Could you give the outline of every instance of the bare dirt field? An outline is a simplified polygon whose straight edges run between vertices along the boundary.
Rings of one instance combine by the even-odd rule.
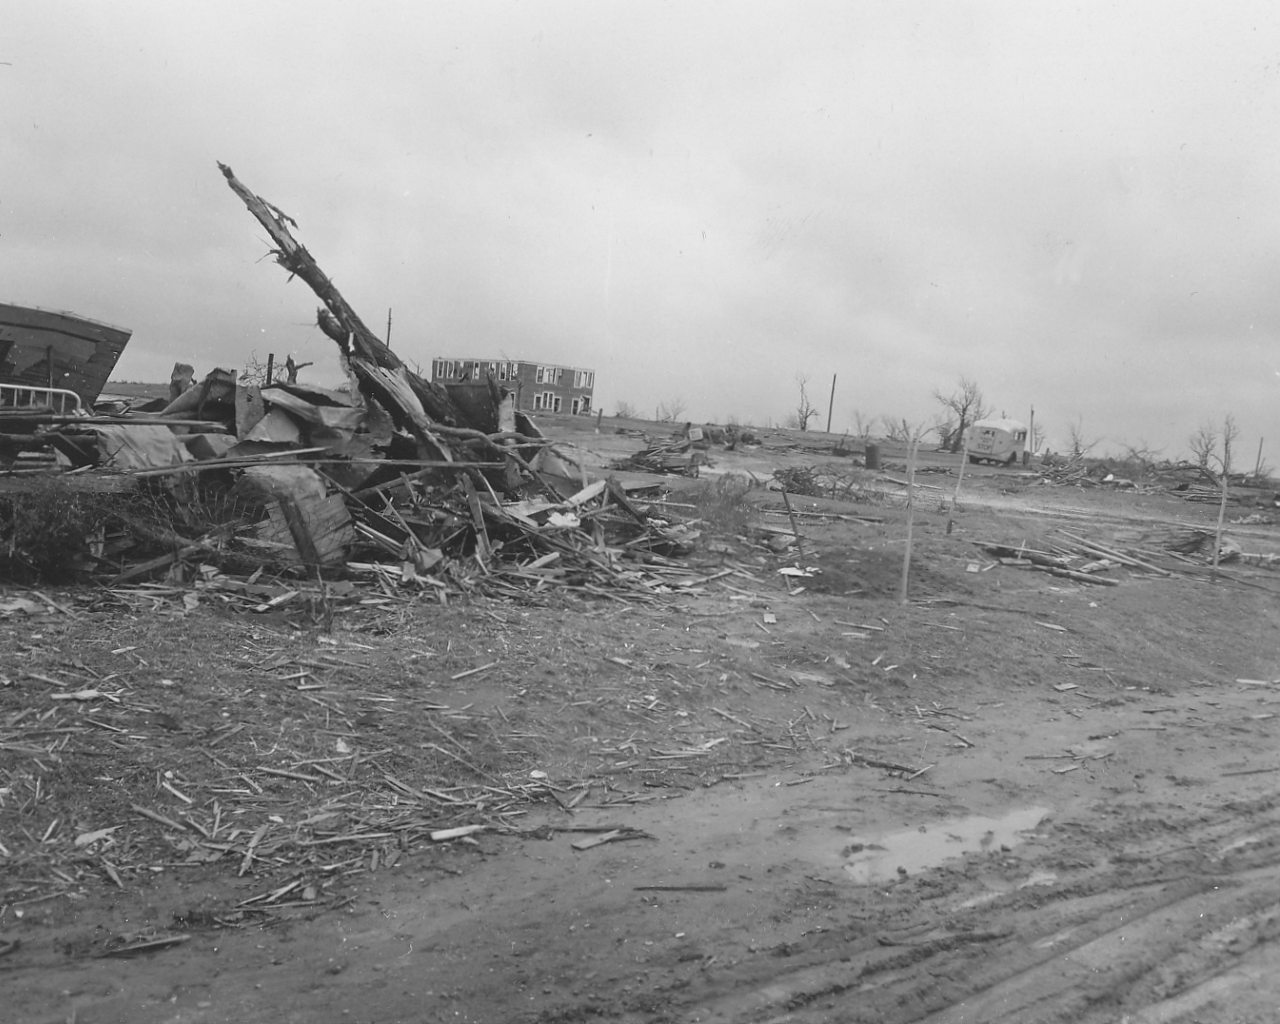
[[[1215,578],[1201,561],[1159,556],[1166,535],[1214,522],[1217,508],[1157,492],[1049,487],[1019,470],[973,468],[956,509],[945,509],[959,461],[931,455],[915,512],[909,602],[898,600],[907,515],[896,493],[903,455],[887,451],[886,480],[868,474],[855,500],[792,496],[803,545],[775,551],[739,521],[704,520],[687,580],[642,599],[550,585],[518,598],[438,601],[359,588],[328,617],[228,604],[213,583],[124,597],[92,588],[0,591],[0,972],[5,1020],[23,1024],[205,1022],[749,1022],[1263,1024],[1280,1018],[1280,573],[1235,562]],[[854,462],[797,449],[775,437],[743,453],[714,449],[700,479],[670,478],[670,514],[695,517],[691,495],[724,474],[822,465],[848,475]],[[1051,551],[1070,534],[1135,556],[1146,565],[1112,565],[1102,587],[998,561],[974,541]],[[576,422],[549,425],[601,467],[640,448],[640,439]],[[1276,554],[1280,536],[1264,515],[1229,529],[1247,553]],[[748,490],[752,524],[790,529],[778,492]]]

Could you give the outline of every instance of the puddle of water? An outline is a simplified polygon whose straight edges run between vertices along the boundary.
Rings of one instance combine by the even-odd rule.
[[[1024,839],[1022,833],[1035,828],[1050,811],[1044,807],[1033,807],[1012,811],[1001,817],[974,816],[935,823],[913,829],[849,840],[842,850],[843,870],[857,884],[873,884],[899,877],[904,870],[909,876],[972,852],[981,852],[1019,845]]]

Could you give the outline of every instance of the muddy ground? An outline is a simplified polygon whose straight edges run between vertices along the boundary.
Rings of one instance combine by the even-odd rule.
[[[1163,537],[1217,513],[1172,495],[1047,487],[1016,471],[985,469],[967,476],[959,508],[942,510],[957,464],[936,456],[916,513],[909,603],[898,602],[906,517],[889,484],[855,502],[800,499],[804,552],[772,552],[751,536],[707,523],[692,564],[713,580],[644,602],[552,589],[517,600],[352,600],[331,619],[231,609],[206,595],[122,602],[88,589],[42,593],[61,609],[0,619],[0,763],[6,827],[0,961],[6,1019],[18,1022],[736,1022],[1260,1022],[1280,1020],[1280,646],[1280,573],[1236,565],[1217,580],[1191,564],[1162,560],[1176,575],[1119,567],[1104,588],[993,562],[974,540],[1050,548],[1068,531],[1106,545],[1159,553]],[[359,841],[305,847],[270,843],[296,823],[339,812]],[[825,460],[778,447],[713,454],[708,474]],[[577,432],[600,464],[639,445],[633,437]],[[1247,552],[1280,551],[1276,528],[1264,522],[1232,528]],[[238,814],[248,824],[226,857],[203,845],[190,819],[224,837]],[[783,526],[775,492],[750,491],[756,517]],[[243,863],[244,834],[264,827],[263,857]],[[428,832],[470,822],[483,829],[433,842]],[[64,700],[74,685],[117,696]],[[788,580],[778,567],[822,570]]]

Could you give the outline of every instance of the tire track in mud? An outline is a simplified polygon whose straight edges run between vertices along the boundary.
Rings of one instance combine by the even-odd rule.
[[[956,907],[950,917],[922,907],[914,925],[825,933],[773,973],[760,961],[717,980],[683,1002],[679,1019],[767,1024],[1060,1024],[1172,1024],[1193,1019],[1208,1006],[1258,1004],[1263,1016],[1231,1016],[1233,1020],[1276,1019],[1280,997],[1280,875],[1280,822],[1269,799],[1249,805],[1228,805],[1225,814],[1197,817],[1172,850],[1166,838],[1132,847],[1119,858],[1098,857],[1097,866],[1074,875],[1057,889],[1021,889],[973,907]],[[1095,847],[1107,847],[1109,837],[1095,836]]]

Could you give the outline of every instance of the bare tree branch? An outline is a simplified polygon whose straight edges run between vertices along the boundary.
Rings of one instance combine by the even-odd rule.
[[[790,425],[802,431],[807,431],[809,420],[817,416],[818,412],[812,405],[807,393],[808,376],[797,372],[795,379],[799,391],[796,409]]]
[[[958,389],[950,394],[943,394],[940,389],[934,389],[933,398],[946,409],[955,414],[958,424],[950,439],[949,450],[954,453],[961,450],[965,432],[970,425],[990,415],[992,408],[986,405],[980,388],[974,380],[962,376],[958,383]]]

